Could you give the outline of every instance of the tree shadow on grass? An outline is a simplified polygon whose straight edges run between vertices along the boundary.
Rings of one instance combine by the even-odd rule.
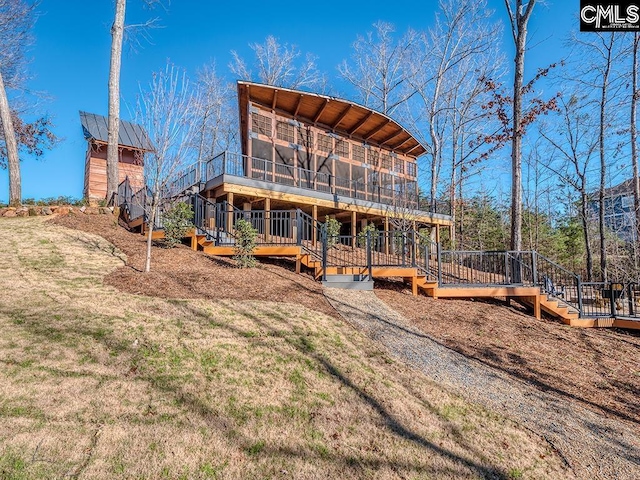
[[[270,315],[270,320],[266,321],[255,315],[250,306],[237,308],[237,312],[274,337],[282,336],[282,331],[278,326],[284,326],[287,333],[285,340],[289,346],[293,346],[297,352],[351,391],[374,410],[388,430],[399,437],[428,450],[434,454],[462,466],[483,478],[505,480],[510,477],[499,468],[485,465],[471,458],[457,454],[430,441],[406,426],[382,405],[379,400],[359,386],[340,370],[338,366],[297,337],[304,336],[304,332],[299,332],[299,327],[288,320],[284,314]],[[59,312],[67,318],[67,322],[51,322],[37,313],[23,312],[21,327],[43,342],[60,344],[66,346],[81,338],[86,338],[103,345],[107,350],[128,355],[134,360],[140,352],[131,345],[130,339],[121,338],[112,332],[92,325],[90,321],[81,321],[88,313],[66,307]],[[185,391],[183,381],[178,378],[163,378],[160,382],[156,375],[136,374],[136,380],[145,382],[158,391],[171,396],[174,400],[202,418],[209,427],[248,448],[256,440],[240,434],[234,426],[234,419],[221,415],[196,394]],[[300,449],[281,447],[263,449],[264,454],[303,458],[318,456],[319,460],[341,463],[355,475],[363,468],[377,468],[388,467],[395,470],[401,468],[423,471],[425,467],[418,460],[414,463],[380,458],[370,458],[366,452],[358,451],[354,454],[332,452],[317,454],[310,449]],[[183,306],[194,321],[209,324],[210,318],[207,312],[186,302]],[[429,473],[446,476],[461,476],[461,471],[447,467],[436,467]],[[235,335],[246,338],[247,332],[230,324],[225,324],[219,328],[224,328]],[[86,375],[86,372],[67,371],[55,368],[51,373],[58,376]],[[483,453],[469,444],[460,445],[477,458],[483,458]],[[291,353],[282,346],[270,344],[269,347],[284,355]],[[123,380],[117,376],[110,378],[101,376],[100,382]]]

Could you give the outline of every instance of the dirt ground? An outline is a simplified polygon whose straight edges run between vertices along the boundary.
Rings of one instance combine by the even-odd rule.
[[[376,281],[376,293],[380,298],[409,319],[419,328],[449,348],[529,383],[544,391],[552,392],[609,416],[640,425],[640,362],[640,335],[633,331],[571,328],[551,319],[539,321],[514,305],[510,308],[500,302],[434,299],[424,296],[412,297],[409,289],[401,283]],[[284,299],[336,317],[336,313],[323,296],[321,284],[308,275],[295,275],[292,262],[283,259],[260,264],[259,271],[237,269],[232,260],[194,252],[185,246],[174,249],[154,248],[151,274],[144,274],[145,242],[143,237],[117,226],[111,216],[78,216],[61,217],[51,220],[58,224],[102,236],[128,256],[127,265],[108,275],[104,281],[124,291],[168,298],[204,298],[278,301]]]
[[[414,325],[447,347],[533,385],[543,391],[551,392],[611,417],[640,425],[640,332],[604,329],[579,329],[566,326],[552,319],[537,320],[523,310],[518,312],[516,303],[510,308],[498,301],[480,301],[445,299],[435,300],[425,296],[413,297],[402,283],[377,282],[377,296],[412,321]]]
[[[104,282],[129,293],[169,298],[188,299],[197,298],[277,301],[283,299],[334,317],[338,315],[323,296],[321,284],[308,275],[295,274],[295,263],[286,259],[260,261],[259,270],[236,268],[234,261],[228,258],[211,256],[194,252],[185,245],[173,249],[153,248],[151,271],[148,275],[143,272],[146,255],[146,238],[139,234],[129,232],[116,224],[111,215],[69,215],[52,219],[55,224],[99,235],[113,244],[127,256],[127,264],[106,277]]]

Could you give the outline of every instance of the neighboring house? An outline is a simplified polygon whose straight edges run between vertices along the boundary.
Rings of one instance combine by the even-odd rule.
[[[633,179],[629,179],[619,184],[605,190],[605,224],[607,228],[614,232],[622,239],[627,242],[632,242],[637,241],[636,228],[635,226],[636,222],[633,192]],[[590,208],[593,217],[597,217],[599,212],[599,193],[597,192],[591,195]]]
[[[419,210],[417,186],[417,158],[425,152],[425,147],[411,134],[391,118],[368,108],[346,100],[300,91],[241,81],[238,85],[242,154],[223,153],[205,164],[201,194],[217,204],[224,201],[242,210],[261,210],[265,212],[300,208],[317,220],[322,221],[331,216],[343,224],[343,233],[354,235],[369,223],[374,223],[382,230],[389,230],[394,218],[402,217],[417,225],[451,226],[451,217]]]
[[[84,197],[93,200],[102,200],[106,199],[107,183],[106,166],[108,135],[108,122],[107,117],[80,111],[80,118],[84,135],[88,143],[86,157],[84,187]],[[138,190],[144,186],[144,157],[146,152],[152,151],[152,146],[147,134],[141,126],[121,120],[119,132],[119,179],[118,184],[128,177],[133,190]]]

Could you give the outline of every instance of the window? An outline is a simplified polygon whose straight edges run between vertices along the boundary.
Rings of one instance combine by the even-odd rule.
[[[392,169],[392,158],[390,155],[386,154],[382,154],[381,159],[382,157],[382,162],[381,167],[389,170],[390,172]]]
[[[294,126],[282,121],[277,121],[277,138],[286,142],[291,143],[295,143],[295,131]]]
[[[252,115],[252,131],[270,137],[272,136],[272,131],[271,118],[266,116],[254,113]]]
[[[352,147],[352,159],[356,161],[363,162],[364,164],[365,160],[365,150],[363,146],[354,144]]]
[[[621,199],[621,204],[622,208],[633,208],[634,204],[633,197],[631,196],[622,196]]]
[[[417,172],[416,169],[416,164],[413,162],[408,161],[406,165],[407,167],[407,175],[411,177],[416,177]]]
[[[314,145],[314,137],[313,133],[309,128],[305,128],[303,125],[298,128],[298,144],[308,149],[313,149]]]
[[[346,140],[340,139],[336,139],[336,142],[335,153],[340,156],[347,158],[349,157],[349,144]]]
[[[333,140],[330,136],[318,133],[317,137],[318,147],[317,145],[318,150],[326,153],[330,153],[333,149]]]
[[[394,171],[400,174],[404,174],[405,172],[405,161],[399,158],[395,158],[394,163]]]
[[[369,148],[368,153],[368,163],[373,166],[379,166],[379,159],[380,155],[379,152]]]

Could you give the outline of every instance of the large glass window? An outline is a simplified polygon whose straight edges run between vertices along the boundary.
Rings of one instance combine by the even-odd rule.
[[[276,126],[277,130],[277,138],[286,142],[291,143],[295,143],[295,131],[294,126],[288,123],[289,122],[278,121]]]
[[[305,127],[304,125],[300,125],[297,129],[298,133],[298,144],[302,146],[307,149],[314,149],[314,134],[309,127]]]
[[[400,174],[404,174],[405,172],[405,161],[399,158],[395,158],[394,161],[394,171]]]
[[[368,158],[368,164],[377,167],[379,166],[380,155],[379,151],[371,149],[369,149],[367,154]]]
[[[329,153],[333,152],[333,139],[331,136],[318,133],[317,138],[317,142],[318,144],[317,149],[322,152]]]
[[[340,139],[336,139],[335,153],[340,156],[343,157],[348,158],[349,156],[349,144],[346,140]]]
[[[381,157],[382,160],[381,167],[390,171],[392,170],[392,157],[388,154],[382,154]]]
[[[352,159],[363,163],[365,162],[365,148],[361,145],[354,144],[353,146],[352,144]]]
[[[272,129],[271,118],[257,113],[252,113],[252,131],[270,137],[272,136]]]
[[[416,177],[417,172],[415,163],[410,161],[407,161],[406,165],[407,169],[407,175],[411,177]]]

